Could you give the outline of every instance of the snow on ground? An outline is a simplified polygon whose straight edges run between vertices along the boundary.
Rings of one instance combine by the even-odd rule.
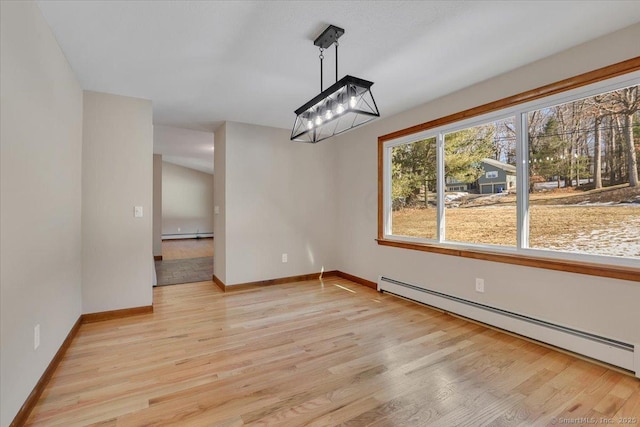
[[[558,185],[557,181],[545,181],[547,182],[534,183],[534,190],[553,190],[558,188]],[[580,179],[580,185],[588,184],[590,179]],[[565,181],[561,179],[560,184],[560,188],[565,188]],[[576,182],[575,180],[572,180],[572,186],[575,186]]]
[[[640,258],[640,217],[637,217],[625,223],[621,224],[614,224],[611,228],[599,229],[595,229],[588,232],[581,232],[576,235],[570,234],[562,235],[554,237],[555,244],[551,244],[545,245],[545,249],[564,251],[597,255],[631,257]]]
[[[594,202],[584,201],[576,204],[576,205],[583,206],[609,206],[614,205],[619,203],[611,201],[609,202]]]
[[[445,194],[445,202],[449,202],[461,199],[461,198],[469,195],[469,193],[467,192],[450,192]]]

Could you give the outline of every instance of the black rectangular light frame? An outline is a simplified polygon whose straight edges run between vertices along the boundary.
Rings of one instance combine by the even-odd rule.
[[[335,131],[328,135],[319,138],[317,134],[318,128],[315,127],[300,130],[295,124],[291,136],[291,140],[295,141],[316,143],[329,137],[339,134],[356,127],[380,116],[378,109],[370,89],[373,84],[373,82],[347,75],[294,111],[296,113],[296,124],[301,116],[322,104],[333,95],[343,90],[346,92],[350,88],[358,88],[362,90],[362,93],[368,93],[372,104],[370,111],[364,110],[359,108],[347,107],[344,114],[354,113],[358,115],[371,117],[371,119],[365,121],[357,124],[353,123],[347,128],[339,131]],[[340,119],[341,116],[334,116],[334,118],[324,122],[323,127],[325,127],[330,123]],[[308,140],[299,138],[308,134],[313,136]]]
[[[299,115],[311,107],[316,105],[321,101],[328,97],[328,95],[332,94],[340,88],[345,86],[348,84],[353,84],[365,88],[369,90],[373,83],[369,81],[348,75],[347,75],[326,89],[299,108],[295,110],[295,114]]]

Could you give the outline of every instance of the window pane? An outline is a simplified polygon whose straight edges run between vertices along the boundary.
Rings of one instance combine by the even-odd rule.
[[[445,135],[445,196],[446,240],[478,244],[491,244],[509,246],[515,246],[517,241],[516,226],[516,185],[515,150],[516,144],[514,118],[509,118],[462,130]]]
[[[392,234],[397,235],[433,239],[437,239],[437,200],[436,177],[437,170],[436,159],[436,137],[392,147]]]
[[[640,135],[640,93],[637,85],[596,96],[535,111],[529,113],[529,161],[530,247],[591,254],[631,257],[640,257],[640,188],[638,184],[638,163]]]

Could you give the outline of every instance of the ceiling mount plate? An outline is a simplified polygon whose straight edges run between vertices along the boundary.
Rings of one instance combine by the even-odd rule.
[[[345,30],[333,25],[329,25],[314,41],[314,45],[319,47],[325,49],[329,47],[333,44],[344,34]]]

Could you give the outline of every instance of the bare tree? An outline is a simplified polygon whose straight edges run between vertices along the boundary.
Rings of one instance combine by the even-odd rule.
[[[640,100],[638,86],[634,86],[618,90],[611,93],[613,103],[611,107],[612,112],[623,116],[623,135],[625,142],[627,158],[627,170],[630,187],[635,187],[639,185],[638,172],[638,165],[633,130],[634,115],[640,108]]]
[[[572,186],[572,180],[575,173],[576,179],[576,186],[580,186],[580,175],[586,176],[581,173],[579,169],[585,166],[584,162],[579,161],[581,156],[588,153],[585,134],[582,129],[586,128],[588,117],[585,113],[587,109],[587,104],[583,99],[566,104],[562,104],[554,108],[556,117],[560,126],[560,136],[564,142],[562,155],[571,160],[564,176],[565,186],[568,187]]]
[[[601,131],[601,122],[602,118],[600,116],[596,116],[594,120],[594,181],[594,185],[596,189],[602,188],[602,153],[601,146],[602,142]]]
[[[606,105],[611,103],[611,96],[606,94],[604,95],[598,95],[586,100],[589,112],[593,115],[594,137],[594,150],[593,173],[594,185],[596,189],[602,188],[602,126],[603,122],[608,115]]]

